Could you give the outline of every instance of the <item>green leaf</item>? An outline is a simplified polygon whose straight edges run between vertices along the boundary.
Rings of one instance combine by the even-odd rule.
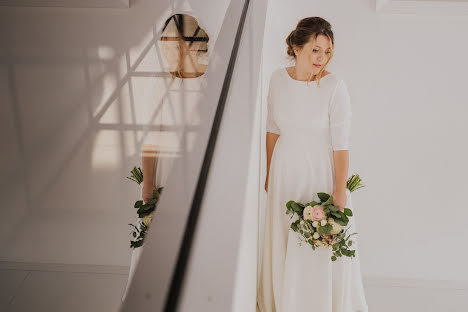
[[[339,208],[333,205],[330,205],[329,208],[332,212],[336,212],[339,211]]]
[[[348,223],[349,219],[344,212],[340,211],[339,212],[343,220],[347,223]]]
[[[333,196],[329,196],[329,197],[326,202],[326,204],[331,204],[329,205],[333,204]]]
[[[320,192],[316,194],[318,195],[318,196],[322,202],[325,202],[329,199],[330,195],[326,193]]]
[[[300,212],[303,210],[297,203],[293,201],[291,204],[291,206],[294,211],[299,213]]]
[[[298,231],[298,228],[296,224],[295,223],[291,223],[291,229],[296,232]]]
[[[147,211],[153,208],[154,208],[154,204],[153,204],[148,203],[144,205],[140,208],[143,208],[144,211]]]
[[[352,240],[348,241],[348,246],[351,246],[352,245],[352,241],[350,241]]]
[[[324,225],[326,226],[320,226],[317,231],[318,231],[318,233],[322,235],[323,234],[329,234],[332,229],[332,226],[329,224]]]
[[[143,204],[143,200],[139,200],[135,202],[134,207],[135,208],[140,208]]]
[[[319,203],[315,201],[311,201],[308,205],[313,206],[311,207],[318,205],[319,205]]]
[[[353,216],[352,210],[348,208],[344,208],[344,214],[348,216]]]
[[[345,221],[341,219],[337,218],[336,220],[335,218],[335,222],[338,224],[343,225],[341,226],[346,226],[348,222]]]
[[[331,259],[332,261],[336,261],[338,259],[334,256],[332,256]]]
[[[147,203],[152,205],[157,203],[158,201],[158,199],[156,198],[151,198],[153,199],[149,199],[147,202]]]
[[[341,214],[339,214],[339,212],[332,211],[331,214],[332,215],[337,218],[341,218]]]

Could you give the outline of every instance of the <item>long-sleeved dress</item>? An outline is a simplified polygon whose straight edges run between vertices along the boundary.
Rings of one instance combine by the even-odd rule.
[[[291,217],[286,214],[286,202],[290,200],[306,203],[312,200],[320,201],[316,193],[325,192],[331,195],[335,190],[335,173],[333,151],[350,149],[351,105],[346,83],[332,72],[322,77],[319,87],[316,81],[306,82],[293,79],[284,67],[274,71],[271,77],[268,94],[267,132],[279,134],[271,159],[265,217],[263,253],[257,301],[259,312],[290,312],[303,311],[326,312],[345,312],[368,311],[364,291],[360,269],[357,235],[352,236],[356,253],[355,258],[338,257],[336,261],[331,261],[331,251],[323,248],[314,249],[307,243],[298,244],[299,234],[290,229]],[[359,217],[359,210],[352,209],[351,193],[347,190],[347,207],[354,211],[354,216],[350,218],[350,233],[357,232],[355,219]]]

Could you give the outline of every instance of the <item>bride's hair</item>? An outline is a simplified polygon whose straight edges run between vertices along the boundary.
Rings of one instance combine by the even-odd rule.
[[[199,64],[203,58],[206,61],[208,53],[208,42],[210,38],[203,28],[201,28],[196,18],[186,14],[174,14],[165,21],[160,41],[170,41],[189,42],[190,47],[196,42],[200,42],[200,44],[196,54]],[[182,59],[181,50],[179,49],[180,54],[178,67],[175,72],[171,72],[173,80],[176,77],[181,78],[185,78],[183,75],[183,66],[184,60]]]
[[[288,35],[286,39],[287,49],[287,54],[295,60],[296,56],[293,49],[293,45],[298,47],[300,50],[311,38],[314,42],[319,35],[323,35],[329,38],[330,44],[331,53],[329,58],[326,64],[322,67],[320,71],[317,75],[317,84],[319,85],[321,75],[332,58],[334,54],[334,37],[331,24],[323,18],[319,17],[307,17],[300,20],[297,25],[295,29]],[[308,81],[310,81],[311,75]]]

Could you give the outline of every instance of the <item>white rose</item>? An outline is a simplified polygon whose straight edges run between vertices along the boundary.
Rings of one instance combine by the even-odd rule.
[[[342,229],[342,226],[339,224],[334,222],[333,224],[332,222],[332,231],[331,229],[330,234],[334,235],[340,233]]]
[[[301,220],[300,223],[302,225],[304,225],[304,220]]]
[[[150,214],[142,218],[142,221],[145,226],[149,226],[150,225],[152,221],[153,213]]]
[[[311,220],[312,222],[312,210],[313,210],[311,206],[307,206],[303,211],[303,219],[306,220]]]
[[[328,223],[331,224],[334,222],[334,219],[330,217],[329,219],[328,217]]]
[[[316,228],[317,228],[319,224],[318,221],[313,221],[312,225]]]
[[[320,236],[321,235],[317,232],[316,231],[313,235],[314,240],[315,239],[318,239]]]
[[[326,219],[322,219],[324,220],[321,220],[320,224],[323,226],[325,226],[327,224],[327,220]]]

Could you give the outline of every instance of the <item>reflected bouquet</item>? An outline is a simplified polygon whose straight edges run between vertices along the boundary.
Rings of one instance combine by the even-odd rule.
[[[353,216],[352,210],[348,208],[341,209],[337,206],[333,205],[333,196],[322,192],[317,193],[320,202],[312,201],[306,204],[304,204],[291,200],[286,203],[286,214],[291,214],[291,219],[297,215],[297,220],[291,223],[291,229],[299,234],[300,239],[299,244],[303,241],[311,245],[313,250],[318,247],[325,248],[333,252],[330,260],[336,261],[338,257],[344,256],[355,257],[355,250],[350,249],[353,242],[350,237],[358,233],[347,234],[349,228],[343,228],[348,225],[349,217]],[[347,189],[351,192],[362,187],[361,180],[358,174],[350,176],[347,182]]]
[[[145,236],[150,225],[152,221],[153,216],[156,205],[160,197],[163,187],[159,187],[153,191],[153,197],[149,199],[144,204],[143,200],[139,200],[135,202],[134,206],[137,210],[139,221],[137,225],[129,224],[133,230],[132,234],[135,239],[130,241],[130,248],[137,248],[142,246],[144,241]],[[131,176],[126,178],[135,181],[139,186],[143,181],[143,174],[140,168],[134,167],[131,171]]]

